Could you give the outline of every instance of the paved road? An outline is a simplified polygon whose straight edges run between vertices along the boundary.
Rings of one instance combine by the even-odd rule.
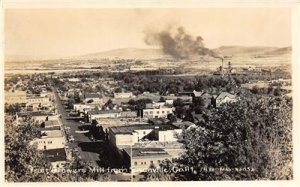
[[[64,127],[70,127],[70,131],[68,134],[73,136],[75,140],[74,142],[69,142],[69,144],[68,144],[70,148],[74,148],[78,147],[79,154],[81,158],[82,159],[88,162],[89,162],[95,167],[103,166],[103,162],[105,162],[104,166],[105,164],[108,168],[107,162],[108,163],[112,164],[113,162],[108,160],[111,159],[115,160],[114,159],[111,155],[107,155],[107,152],[105,153],[104,154],[102,148],[105,147],[104,142],[95,142],[91,141],[88,137],[83,134],[81,134],[75,133],[76,130],[80,130],[79,127],[83,125],[79,122],[74,120],[67,120],[68,116],[69,117],[55,88],[52,88],[53,91],[55,96],[56,106],[57,112],[62,115],[61,120],[62,124],[63,122]],[[110,174],[110,179],[113,181],[129,181],[131,180],[131,176],[127,174]],[[100,161],[99,154],[101,152],[102,152],[103,160]]]
[[[53,90],[54,92],[56,104],[56,106],[58,113],[62,116],[61,120],[65,128],[66,127],[70,127],[70,131],[68,134],[73,136],[75,140],[74,142],[69,142],[69,147],[72,148],[78,147],[79,154],[82,159],[94,165],[95,167],[98,166],[97,161],[99,161],[99,155],[98,153],[81,150],[83,149],[77,145],[79,145],[83,143],[94,143],[88,137],[83,134],[79,134],[74,131],[79,130],[78,127],[82,125],[80,122],[72,120],[67,120],[68,116],[68,114],[65,109],[55,88]]]

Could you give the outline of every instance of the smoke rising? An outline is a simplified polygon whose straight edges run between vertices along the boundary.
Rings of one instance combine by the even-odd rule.
[[[205,47],[203,41],[203,39],[200,35],[195,38],[185,32],[185,29],[182,27],[178,27],[176,33],[174,34],[171,33],[171,29],[159,31],[160,32],[149,31],[149,30],[145,32],[145,36],[144,40],[147,45],[157,46],[161,47],[161,48],[165,54],[168,54],[175,58],[179,58],[181,59],[188,58],[195,55],[207,55],[211,56],[215,58],[221,58],[220,56],[211,50]]]

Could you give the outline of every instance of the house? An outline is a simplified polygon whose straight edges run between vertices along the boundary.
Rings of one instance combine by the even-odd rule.
[[[220,107],[222,104],[227,103],[233,102],[237,102],[238,100],[237,96],[234,95],[227,92],[221,92],[215,99],[216,103],[216,107]]]

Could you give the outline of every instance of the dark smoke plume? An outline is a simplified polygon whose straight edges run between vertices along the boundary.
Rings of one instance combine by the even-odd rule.
[[[153,45],[160,46],[164,53],[170,55],[175,58],[182,58],[180,59],[189,58],[190,56],[199,55],[209,55],[215,58],[223,58],[219,56],[214,52],[204,46],[203,39],[201,36],[196,36],[198,37],[194,38],[190,35],[186,33],[183,27],[179,27],[178,26],[177,31],[173,36],[170,31],[171,30],[165,30],[157,32],[150,31],[146,31],[145,34],[145,40],[144,40],[147,45]]]

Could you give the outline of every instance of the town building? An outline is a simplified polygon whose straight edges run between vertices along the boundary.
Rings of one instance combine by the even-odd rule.
[[[68,78],[68,81],[71,82],[80,82],[80,79],[78,78]]]
[[[166,104],[157,103],[152,104],[146,105],[146,108],[142,110],[142,117],[145,118],[168,118],[166,117],[170,114],[173,114],[173,112],[175,109],[174,107],[170,107],[165,105]]]
[[[36,111],[32,112],[26,111],[28,112],[24,112],[18,113],[18,118],[32,117],[31,118],[32,120],[36,122],[43,122],[47,120],[55,120],[59,119],[59,115],[54,114],[54,113],[43,111]]]
[[[111,145],[117,149],[121,149],[125,146],[129,146],[139,142],[148,141],[168,142],[177,141],[177,135],[182,133],[182,129],[179,128],[173,125],[166,124],[162,125],[152,125],[148,124],[146,125],[132,125],[128,126],[110,127],[108,131],[108,139]]]
[[[131,150],[129,149],[125,149],[124,152],[125,155],[124,158],[130,158],[131,166],[133,175],[134,174],[136,174],[149,171],[147,170],[152,167],[159,168],[161,163],[165,160],[172,160],[172,156],[165,151],[164,149],[160,148],[132,148]]]
[[[123,92],[121,93],[114,93],[114,98],[118,99],[125,98],[132,98],[135,96],[131,93],[133,92]]]
[[[81,112],[85,112],[85,111],[94,109],[97,105],[91,104],[85,104],[79,103],[77,104],[73,104],[73,109],[76,111]]]
[[[47,97],[35,96],[29,96],[31,97],[27,97],[27,101],[26,103],[27,107],[29,105],[36,105],[34,104],[43,105],[50,105],[51,103],[51,99],[50,101],[49,97],[45,96]]]
[[[52,128],[42,129],[41,130],[41,137],[32,141],[32,144],[37,144],[37,149],[40,150],[56,149],[60,148],[64,148],[66,143],[66,140],[63,133],[61,128],[59,127],[50,127]]]
[[[44,150],[55,149],[64,148],[66,144],[66,141],[64,133],[62,129],[62,125],[60,121],[58,120],[48,120],[50,121],[46,121],[41,124],[40,132],[41,134],[40,138],[38,138],[32,141],[31,144],[36,144],[38,150]]]
[[[67,156],[64,148],[57,148],[59,149],[54,149],[44,150],[43,152],[45,156],[51,164],[51,165],[54,170],[53,169],[54,174],[56,171],[55,169],[63,168],[67,162]]]
[[[99,119],[104,118],[119,118],[121,115],[121,110],[92,110],[87,112],[87,119],[88,121],[86,122],[93,122],[91,121]]]

